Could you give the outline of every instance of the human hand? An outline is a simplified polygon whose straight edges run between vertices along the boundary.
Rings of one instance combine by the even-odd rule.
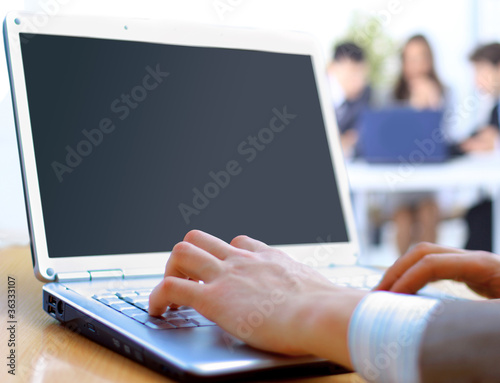
[[[468,153],[473,152],[486,152],[494,150],[499,139],[499,132],[497,128],[493,126],[487,126],[478,131],[478,133],[461,144],[461,148],[463,151]]]
[[[167,263],[165,277],[150,295],[149,308],[150,315],[157,316],[162,314],[168,306],[183,305],[190,306],[234,336],[257,348],[292,355],[312,354],[325,357],[350,368],[350,363],[347,345],[347,330],[351,314],[365,293],[335,286],[318,272],[294,260],[284,253],[246,236],[238,236],[229,244],[204,232],[194,230],[188,233],[183,241],[175,246]]]
[[[375,290],[384,290],[401,293],[414,294],[429,282],[443,279],[449,279],[465,283],[475,292],[488,298],[500,298],[500,256],[491,253],[480,251],[469,251],[427,243],[420,243],[396,261],[394,265],[388,269],[383,278]]]

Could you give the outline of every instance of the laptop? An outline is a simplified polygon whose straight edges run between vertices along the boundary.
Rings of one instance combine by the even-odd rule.
[[[356,265],[358,250],[345,167],[324,76],[320,47],[309,37],[299,33],[227,28],[172,21],[38,15],[13,11],[4,20],[4,31],[29,224],[34,271],[37,278],[44,282],[42,307],[48,314],[72,330],[148,368],[182,381],[212,381],[309,375],[342,372],[342,368],[317,357],[290,357],[265,352],[249,347],[191,309],[168,310],[160,319],[147,316],[148,294],[161,280],[171,249],[190,229],[202,229],[227,241],[243,233],[268,243],[336,280],[360,273]]]
[[[359,156],[371,163],[437,163],[446,161],[449,157],[449,145],[444,136],[442,128],[443,112],[431,110],[418,110],[408,107],[391,107],[393,108],[366,110],[360,117],[358,150]]]

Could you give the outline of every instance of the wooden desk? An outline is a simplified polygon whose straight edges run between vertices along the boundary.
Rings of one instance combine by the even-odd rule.
[[[114,382],[120,383],[133,382],[147,383],[152,382],[167,382],[171,380],[101,346],[60,326],[58,321],[48,316],[42,309],[42,283],[35,278],[32,267],[30,250],[26,247],[12,248],[0,251],[1,289],[0,307],[2,318],[0,333],[1,357],[0,381],[14,382],[53,383],[62,382],[66,383],[87,382],[97,383]],[[16,277],[17,302],[16,315],[18,319],[16,337],[17,368],[16,376],[9,376],[5,362],[7,351],[6,343],[8,334],[5,329],[7,320],[6,296],[7,276]],[[361,383],[365,381],[357,375],[350,374],[295,380],[306,383]]]

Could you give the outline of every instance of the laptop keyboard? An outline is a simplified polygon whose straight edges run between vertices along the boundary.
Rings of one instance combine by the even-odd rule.
[[[382,274],[373,274],[371,275],[365,275],[344,277],[332,278],[328,278],[331,282],[339,286],[349,287],[360,290],[364,290],[368,291],[371,290],[379,284],[383,276]],[[437,289],[430,286],[426,286],[420,290],[416,295],[438,299],[455,301],[458,300],[464,300],[464,299]]]
[[[182,306],[177,309],[169,309],[160,317],[153,317],[148,315],[149,301],[149,295],[153,289],[139,289],[137,290],[106,291],[93,295],[94,299],[135,320],[150,328],[159,330],[185,328],[191,328],[207,326],[215,326],[215,323],[207,319],[190,307]],[[337,285],[363,290],[371,290],[379,283],[383,276],[382,274],[329,278],[330,281]],[[443,293],[424,293],[422,295],[428,295],[432,297],[448,298],[454,300],[459,298]]]
[[[214,326],[215,323],[207,319],[190,307],[184,306],[177,309],[169,309],[160,317],[153,317],[148,315],[149,296],[152,290],[150,289],[107,291],[93,295],[94,299],[139,322],[152,329],[169,329],[188,328],[208,326]]]
[[[331,282],[339,286],[349,287],[354,288],[360,290],[370,290],[377,286],[380,282],[383,276],[382,274],[373,274],[371,275],[364,275],[343,277],[333,278],[328,278]]]

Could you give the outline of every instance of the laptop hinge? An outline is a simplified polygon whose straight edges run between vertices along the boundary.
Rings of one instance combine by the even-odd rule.
[[[133,269],[123,270],[123,277],[124,279],[131,278],[136,278],[151,277],[162,278],[164,274],[164,268],[145,268],[143,269]]]
[[[91,278],[90,274],[87,270],[82,272],[67,272],[57,273],[56,276],[56,280],[60,282],[79,281],[89,281]]]
[[[56,279],[61,282],[80,281],[86,281],[102,279],[111,279],[109,278],[123,279],[124,275],[123,271],[119,269],[112,269],[108,270],[94,270],[78,272],[67,272],[57,273]]]
[[[118,269],[111,269],[109,270],[100,270],[88,271],[90,275],[90,280],[115,278],[122,279],[124,278],[124,274],[122,270]]]

